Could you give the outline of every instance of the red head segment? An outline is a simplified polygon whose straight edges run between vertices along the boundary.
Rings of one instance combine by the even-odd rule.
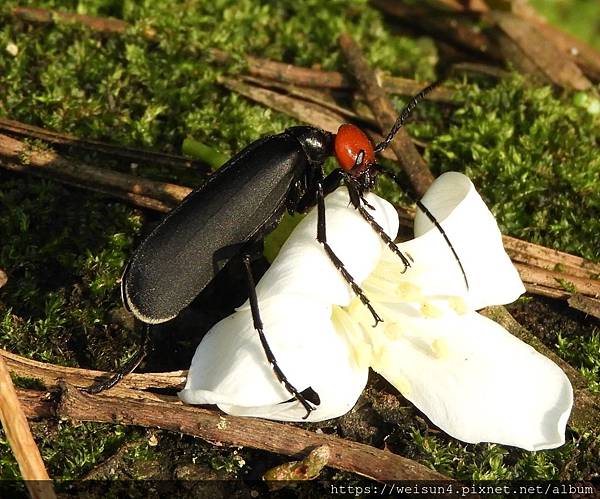
[[[335,155],[340,166],[344,170],[352,176],[358,176],[370,167],[375,161],[374,147],[370,140],[362,130],[356,126],[351,124],[344,124],[339,127],[334,144]],[[362,151],[363,153],[362,160],[357,165],[357,158]]]

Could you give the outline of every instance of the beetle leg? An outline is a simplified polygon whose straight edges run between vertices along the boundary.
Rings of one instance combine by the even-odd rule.
[[[361,301],[370,311],[375,321],[374,328],[378,323],[383,321],[372,306],[368,298],[360,287],[355,281],[342,262],[327,242],[326,231],[325,206],[323,186],[320,181],[317,185],[317,206],[318,222],[317,239],[322,245],[329,258],[342,275],[346,281],[351,287],[354,293],[358,296]]]
[[[348,182],[351,203],[364,219],[370,224],[373,229],[380,237],[390,250],[400,258],[404,266],[403,273],[411,266],[412,259],[409,255],[405,255],[400,251],[395,243],[375,220],[371,214],[367,211],[363,205],[364,202],[362,194],[360,193],[359,186],[356,185],[356,181]]]
[[[425,205],[421,201],[416,199],[409,193],[407,193],[415,202],[418,209],[420,209],[434,225],[443,237],[451,251],[456,261],[460,268],[465,284],[467,290],[469,290],[469,285],[465,270],[460,259],[449,238],[443,228],[435,217]],[[395,173],[382,165],[375,163],[374,167],[378,172],[382,173],[392,180],[398,186],[402,187],[400,180]]]
[[[390,250],[400,258],[404,266],[403,273],[410,267],[413,260],[410,254],[406,253],[406,255],[400,251],[398,247],[382,228],[374,219],[370,213],[361,205],[359,205],[358,210],[362,217],[370,224],[373,229],[380,237]]]
[[[300,199],[296,206],[295,212],[304,213],[311,207],[315,206],[317,203],[317,183],[321,182],[323,187],[324,195],[330,194],[339,187],[346,175],[340,168],[334,170],[323,179],[323,173],[321,169],[319,179],[310,186],[304,195]]]
[[[143,328],[142,339],[142,344],[136,353],[116,372],[109,378],[103,381],[100,381],[88,387],[83,388],[80,390],[86,393],[95,394],[111,388],[121,381],[125,375],[132,373],[140,364],[149,352],[150,348],[150,337],[149,332],[150,324],[145,323]]]
[[[255,330],[258,332],[261,344],[266,355],[267,359],[280,383],[303,405],[307,412],[303,419],[307,419],[311,412],[316,409],[305,397],[302,393],[297,390],[288,380],[278,365],[274,355],[268,343],[264,334],[262,321],[260,315],[254,280],[251,269],[250,260],[250,255],[243,255],[243,260],[246,270],[247,279],[249,290],[249,298],[254,326]],[[312,393],[316,395],[318,400],[318,394],[311,389]]]

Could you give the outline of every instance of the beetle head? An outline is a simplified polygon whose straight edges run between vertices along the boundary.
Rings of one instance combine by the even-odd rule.
[[[352,176],[356,177],[359,176],[369,169],[375,162],[374,147],[370,140],[362,130],[356,126],[351,124],[344,124],[339,127],[338,132],[335,138],[334,149],[336,158],[341,168]]]

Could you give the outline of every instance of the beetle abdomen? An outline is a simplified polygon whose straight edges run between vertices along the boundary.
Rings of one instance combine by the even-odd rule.
[[[136,317],[147,323],[161,323],[173,318],[196,297],[214,277],[217,271],[217,261],[224,249],[249,242],[278,213],[283,211],[287,195],[295,177],[307,169],[307,158],[294,137],[284,133],[254,142],[230,160],[202,186],[191,193],[167,216],[139,246],[123,276],[122,289],[124,301]]]

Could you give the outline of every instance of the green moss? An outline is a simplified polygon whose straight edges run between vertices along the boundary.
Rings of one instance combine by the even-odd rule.
[[[598,117],[573,104],[569,96],[554,96],[550,88],[530,87],[522,78],[514,77],[488,89],[471,87],[463,93],[465,104],[453,114],[448,132],[435,137],[428,150],[431,165],[439,171],[454,170],[463,171],[470,176],[496,216],[504,232],[538,243],[594,259],[600,259],[600,251],[596,236],[600,231],[600,194],[597,187],[600,158],[597,153],[600,131]]]
[[[66,422],[59,422],[51,427],[34,423],[31,428],[36,435],[36,441],[49,474],[52,478],[73,479],[78,478],[111,454],[128,438],[131,438],[137,434],[134,428],[126,428],[117,425],[82,423],[76,425]],[[8,480],[20,477],[20,473],[5,439],[4,433],[0,429],[0,480]]]
[[[589,389],[596,393],[600,393],[600,331],[596,330],[591,335],[566,338],[559,334],[557,347],[561,356],[573,366],[578,366],[581,373],[587,381]]]
[[[96,195],[70,190],[61,185],[33,178],[16,179],[2,174],[4,188],[0,194],[0,238],[3,242],[0,252],[0,268],[9,270],[9,282],[2,291],[0,306],[0,345],[16,353],[24,354],[36,359],[74,365],[79,354],[72,351],[89,335],[92,351],[94,338],[105,339],[110,332],[108,312],[119,299],[118,281],[124,264],[133,244],[133,238],[140,226],[140,218],[118,202],[103,203]]]

